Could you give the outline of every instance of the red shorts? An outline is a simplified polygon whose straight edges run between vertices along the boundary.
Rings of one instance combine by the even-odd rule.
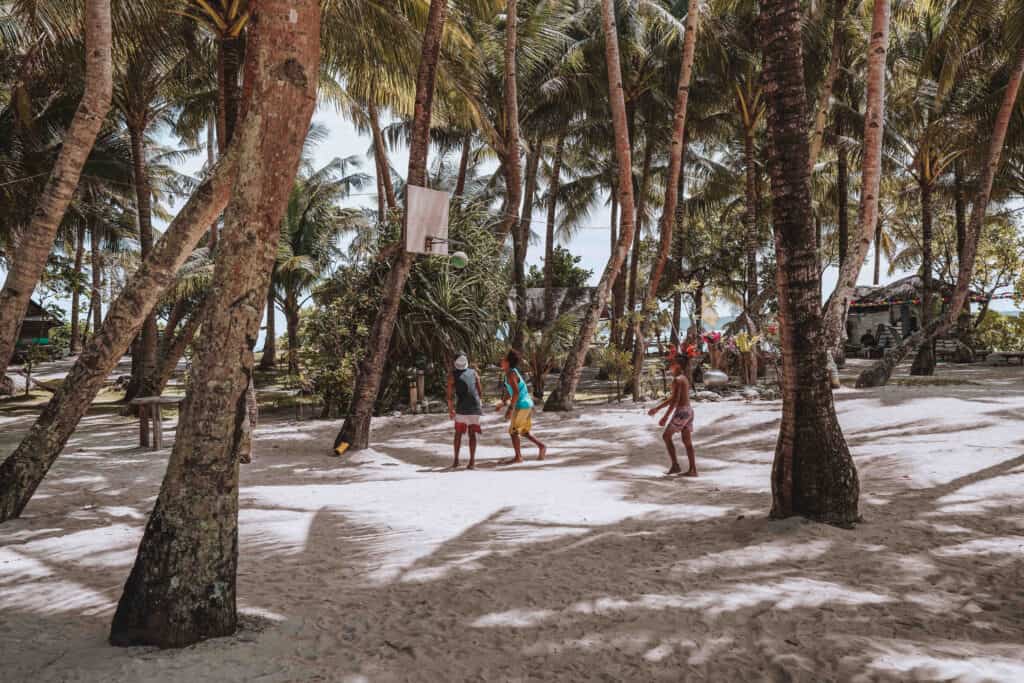
[[[460,434],[467,433],[481,433],[480,420],[480,415],[464,415],[456,414],[454,420],[456,433]]]

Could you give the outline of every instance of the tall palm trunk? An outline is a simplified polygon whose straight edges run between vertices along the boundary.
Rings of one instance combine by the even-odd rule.
[[[848,0],[834,0],[834,19],[832,40],[828,70],[823,83],[816,106],[811,136],[809,158],[809,171],[812,175],[825,139],[824,135],[833,92],[839,75],[842,64],[844,44],[843,35],[843,22]]]
[[[772,473],[772,517],[799,515],[833,524],[850,525],[858,520],[858,476],[835,413],[829,381],[822,323],[810,188],[806,123],[806,99],[801,36],[801,4],[799,0],[760,0],[765,89],[767,97],[773,224],[778,267],[777,274],[780,331],[783,360],[782,392],[783,400],[782,420]]]
[[[299,360],[298,356],[299,348],[298,331],[300,319],[299,305],[297,295],[292,288],[288,288],[285,297],[284,310],[286,321],[288,344],[288,374],[297,376],[299,372]]]
[[[354,449],[366,448],[369,443],[370,423],[381,382],[403,290],[415,257],[403,249],[392,266],[384,285],[382,306],[375,320],[367,347],[368,351],[360,363],[356,379],[349,413],[335,441],[335,449],[344,442]],[[418,73],[407,179],[408,185],[425,186],[427,156],[429,149],[429,131],[440,44],[447,8],[446,0],[431,0],[424,36]],[[404,247],[404,225],[401,245]]]
[[[128,127],[131,146],[137,217],[141,258],[145,260],[152,253],[153,241],[151,194],[144,141],[146,122],[142,119],[131,122]],[[132,360],[134,385],[126,393],[126,400],[152,395],[153,388],[150,380],[156,366],[156,351],[158,332],[155,313],[150,313],[143,325],[138,346],[138,358],[134,353]],[[145,445],[148,441],[148,421],[142,420],[140,424],[140,444]]]
[[[564,151],[565,134],[560,132],[556,142],[552,164],[547,211],[545,241],[545,252],[543,276],[544,280],[544,322],[546,326],[551,324],[556,317],[553,289],[554,267],[553,261],[554,255],[556,221],[562,159]]]
[[[758,270],[757,255],[759,244],[757,213],[757,198],[758,192],[754,132],[753,127],[744,127],[744,153],[746,182],[745,193],[744,227],[746,266],[745,270],[746,280],[744,308],[750,321],[758,312],[751,310],[757,298],[758,282]]]
[[[932,185],[927,179],[919,183],[921,210],[922,235],[921,296],[921,326],[927,328],[930,324],[933,318],[932,277],[933,259],[933,236]],[[921,344],[911,370],[911,374],[919,376],[929,376],[934,374],[935,364],[933,343]]]
[[[276,365],[276,311],[274,291],[274,277],[272,272],[270,285],[268,287],[266,297],[266,322],[265,339],[261,359],[258,368],[263,371],[268,371],[274,369]]]
[[[677,221],[677,208],[681,205],[679,199],[685,188],[683,167],[687,144],[685,133],[689,94],[701,8],[701,0],[689,0],[675,102],[668,173],[666,180],[665,202],[663,207],[659,229],[660,234],[658,255],[653,265],[641,312],[641,322],[633,356],[633,380],[632,393],[635,401],[643,400],[640,378],[642,370],[650,321],[657,308],[657,295],[663,273],[674,244],[674,230],[677,222],[681,224],[681,211]],[[673,344],[679,344],[677,331],[681,321],[681,294],[677,294],[673,302]],[[681,263],[681,252],[677,261]]]
[[[624,341],[624,348],[631,349],[635,338],[639,333],[636,329],[639,325],[639,317],[636,311],[641,243],[646,207],[646,197],[652,162],[654,135],[648,135],[645,146],[639,188],[639,196],[636,201],[636,226],[633,239],[627,302],[626,308],[629,316],[629,324],[626,330],[626,337]]]
[[[367,103],[368,114],[370,122],[375,156],[377,165],[379,181],[383,187],[388,211],[393,211],[397,209],[397,201],[390,173],[390,163],[386,146],[383,138],[378,110],[376,105],[372,100]]]
[[[874,247],[875,251],[874,256],[873,281],[873,286],[878,286],[880,283],[881,259],[882,251],[882,221],[880,218],[876,223],[874,239]]]
[[[253,90],[246,117],[262,122],[259,128],[244,126],[236,139],[242,157],[215,263],[214,280],[202,338],[166,475],[111,625],[111,644],[182,647],[206,638],[232,634],[237,624],[235,592],[238,545],[238,445],[248,419],[245,393],[252,377],[253,353],[279,237],[280,222],[299,163],[303,142],[315,105],[319,64],[320,12],[318,0],[260,0],[255,28],[248,47]]]
[[[839,267],[841,270],[848,257],[849,233],[848,209],[849,187],[848,153],[844,145],[840,141],[836,150],[837,158],[836,192],[837,208],[838,254]],[[843,134],[842,118],[838,118],[836,127],[837,137]]]
[[[868,51],[867,86],[862,162],[860,199],[856,239],[848,247],[847,257],[840,271],[836,286],[827,303],[824,322],[827,349],[837,356],[842,346],[849,300],[872,241],[878,219],[878,201],[880,188],[881,166],[885,111],[885,74],[890,22],[890,0],[874,0],[871,35]]]
[[[84,254],[85,228],[84,224],[78,227],[75,240],[74,273],[75,277],[72,291],[71,312],[71,328],[70,353],[76,354],[80,352],[82,344],[81,328],[79,319],[81,294],[80,282],[83,270]]]
[[[218,41],[217,77],[218,81],[218,100],[216,125],[218,152],[223,157],[233,137],[237,122],[242,93],[239,84],[239,80],[244,39],[240,37],[221,36]],[[219,237],[219,229],[216,220],[210,225],[208,246],[211,253],[215,252]]]
[[[83,97],[63,138],[61,149],[27,228],[20,236],[16,245],[17,259],[8,259],[6,280],[0,293],[0,379],[6,373],[32,293],[44,270],[59,226],[77,187],[82,168],[91,151],[110,106],[112,95],[111,30],[110,0],[87,0],[85,8],[85,80]]]
[[[1007,133],[1024,74],[1024,45],[1017,53],[994,125],[977,192],[972,208],[959,265],[957,281],[949,304],[944,315],[905,340],[900,346],[889,350],[877,364],[863,371],[857,381],[857,387],[871,387],[883,385],[888,381],[893,370],[904,357],[926,341],[930,343],[934,337],[944,333],[954,322],[967,301],[978,246],[991,194],[995,176],[998,170]]]
[[[175,275],[216,216],[222,212],[228,200],[237,166],[237,154],[230,154],[221,160],[178,213],[149,257],[133,274],[84,348],[62,384],[17,448],[0,466],[0,522],[20,514],[108,377],[140,330],[145,319],[167,288],[173,283]],[[94,259],[98,243],[94,244]]]
[[[98,223],[93,219],[90,231],[90,273],[91,277],[90,306],[93,318],[92,328],[94,333],[99,330],[103,320],[102,307],[102,283],[103,257],[101,242],[98,232]]]
[[[958,159],[954,163],[954,207],[957,248],[957,258],[958,264],[962,261],[966,242],[967,230],[967,210],[963,180],[962,160]],[[964,307],[958,320],[959,334],[962,339],[971,331],[971,316],[969,307]]]
[[[460,161],[454,195],[460,197],[464,194],[472,148],[472,134],[468,132],[463,137]]]
[[[505,175],[506,194],[505,201],[505,218],[501,226],[499,237],[503,240],[514,228],[519,218],[519,213],[522,189],[522,175],[520,155],[516,57],[517,49],[517,0],[506,0],[506,25],[504,55],[504,75],[503,92],[504,124],[503,149],[500,156]]]
[[[621,268],[632,240],[635,227],[632,176],[631,150],[621,72],[619,50],[613,0],[602,0],[601,4],[611,110],[615,140],[615,148],[618,171],[618,194],[622,209],[621,231],[583,320],[573,347],[568,354],[560,376],[558,386],[549,396],[545,404],[545,410],[571,410],[574,406],[575,393],[585,358],[598,324],[601,312],[607,303],[609,292]]]
[[[514,283],[516,294],[516,316],[513,346],[519,349],[523,348],[528,316],[526,288],[526,262],[532,219],[532,211],[541,155],[541,140],[535,140],[527,156],[526,182],[519,224],[513,235],[515,248]]]

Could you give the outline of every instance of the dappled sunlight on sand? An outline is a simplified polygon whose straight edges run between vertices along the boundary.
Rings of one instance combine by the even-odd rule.
[[[1024,681],[1019,649],[1024,628],[1024,393],[1021,370],[1015,384],[973,374],[974,384],[837,391],[837,410],[860,470],[864,522],[851,532],[800,521],[766,519],[780,403],[729,401],[696,404],[698,479],[669,478],[658,428],[641,407],[625,402],[568,415],[537,414],[535,432],[550,445],[549,459],[538,463],[530,446],[523,465],[497,466],[512,453],[499,415],[485,415],[476,471],[451,471],[451,422],[439,414],[375,419],[372,449],[328,458],[339,423],[264,416],[257,432],[255,462],[241,468],[238,599],[243,628],[236,636],[170,652],[106,647],[106,630],[163,476],[169,452],[137,448],[137,421],[110,414],[88,416],[21,519],[0,526],[0,642],[6,680],[164,681],[653,680]],[[30,417],[0,415],[1,442],[7,446],[30,426]]]

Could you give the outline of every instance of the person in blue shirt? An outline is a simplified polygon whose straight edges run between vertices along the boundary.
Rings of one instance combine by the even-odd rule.
[[[477,435],[481,432],[480,419],[482,412],[482,389],[479,375],[475,368],[470,368],[466,353],[459,351],[456,356],[452,371],[448,376],[447,397],[450,418],[454,421],[455,434],[454,439],[454,458],[452,469],[459,468],[462,435],[468,432],[470,457],[467,469],[475,469],[475,458],[477,443]]]
[[[547,447],[531,433],[532,427],[532,416],[534,404],[526,383],[519,370],[520,354],[514,350],[510,350],[501,362],[504,379],[504,384],[508,397],[503,399],[497,410],[507,407],[504,417],[509,420],[509,431],[516,457],[509,461],[504,461],[500,464],[511,464],[523,462],[521,450],[521,437],[525,437],[539,448],[538,460],[544,460]]]

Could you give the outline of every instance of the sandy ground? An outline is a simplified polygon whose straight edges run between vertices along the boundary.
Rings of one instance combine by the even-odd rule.
[[[1024,672],[1024,369],[943,368],[941,377],[957,384],[837,391],[840,418],[861,472],[863,523],[851,532],[795,520],[768,521],[769,473],[780,404],[734,401],[697,405],[698,480],[661,477],[666,464],[655,423],[629,402],[569,416],[539,415],[535,432],[550,444],[550,461],[503,469],[493,463],[509,453],[498,417],[485,418],[480,470],[449,472],[450,426],[442,417],[386,418],[376,422],[375,449],[340,460],[325,457],[338,423],[264,419],[258,431],[256,462],[242,469],[239,588],[243,627],[237,635],[176,651],[112,648],[104,644],[110,619],[163,474],[168,450],[153,453],[135,448],[135,422],[106,412],[88,417],[22,517],[0,527],[0,678],[4,681],[653,681],[657,680],[774,681],[1023,681]],[[31,422],[27,411],[0,413],[0,448],[6,453]]]

